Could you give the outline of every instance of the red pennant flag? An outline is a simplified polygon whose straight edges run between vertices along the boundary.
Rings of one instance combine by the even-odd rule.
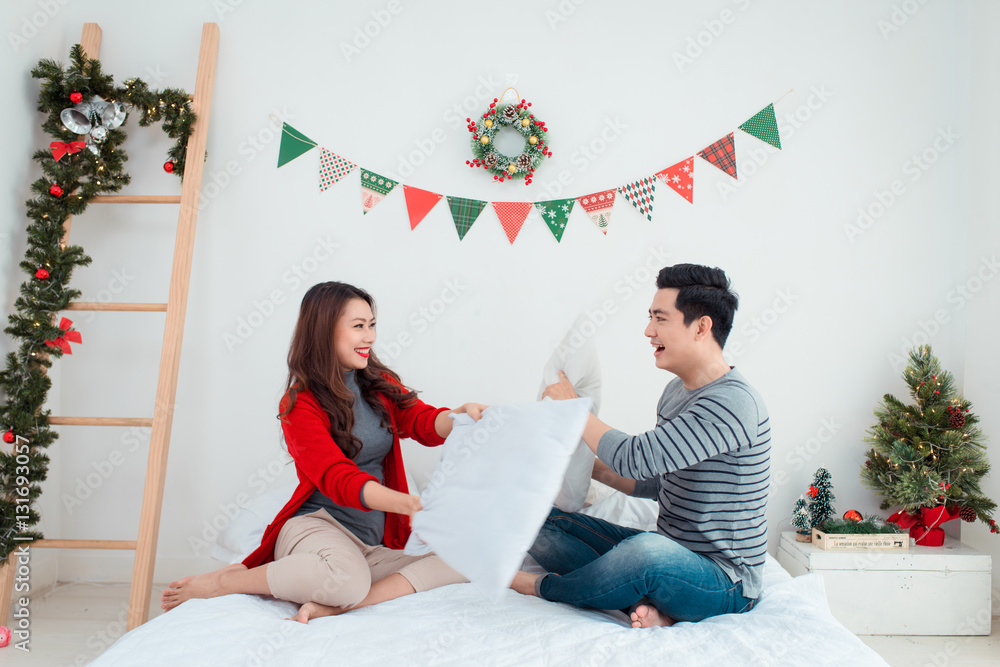
[[[698,153],[698,155],[735,179],[737,178],[737,171],[733,133],[729,133],[728,135],[710,145]]]
[[[613,189],[594,193],[577,198],[577,200],[601,231],[606,235],[615,198],[616,190]]]
[[[492,204],[497,216],[501,223],[510,243],[513,244],[532,206],[532,202],[493,202]]]
[[[658,178],[673,189],[690,202],[693,203],[693,167],[694,161],[692,156],[655,174]]]
[[[412,231],[418,225],[442,197],[442,195],[403,184],[404,193],[411,229]]]

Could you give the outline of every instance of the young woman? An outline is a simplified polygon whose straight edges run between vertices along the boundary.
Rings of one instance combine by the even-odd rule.
[[[299,482],[294,494],[265,532],[260,547],[241,563],[172,583],[162,594],[160,606],[168,611],[189,598],[204,598],[233,593],[264,594],[302,604],[295,619],[302,622],[453,583],[468,581],[433,554],[413,558],[401,552],[410,534],[409,518],[422,508],[418,496],[408,494],[399,442],[401,437],[412,438],[426,446],[440,446],[453,427],[449,412],[466,413],[478,420],[486,406],[470,402],[452,411],[423,404],[371,350],[376,337],[374,300],[367,292],[347,284],[330,281],[313,286],[304,297],[288,357],[289,373],[279,415],[287,448],[294,461]]]

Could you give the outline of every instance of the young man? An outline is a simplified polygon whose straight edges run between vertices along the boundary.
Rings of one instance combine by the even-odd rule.
[[[564,513],[554,508],[529,552],[549,574],[518,573],[511,586],[519,592],[589,608],[620,609],[630,614],[633,627],[665,626],[677,621],[696,621],[715,615],[749,611],[760,593],[766,542],[765,512],[769,481],[770,427],[764,401],[736,369],[727,365],[722,353],[739,301],[722,269],[683,264],[661,269],[645,332],[652,345],[655,366],[675,374],[658,403],[656,428],[632,437],[590,416],[583,438],[596,455],[594,478],[628,494],[660,501],[656,532],[645,532],[620,526],[578,513]],[[564,374],[561,382],[548,387],[544,394],[558,400],[577,396]]]

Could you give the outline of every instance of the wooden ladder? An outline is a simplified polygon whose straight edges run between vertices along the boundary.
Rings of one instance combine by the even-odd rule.
[[[146,622],[148,617],[168,453],[171,431],[201,187],[220,30],[216,23],[204,23],[192,106],[197,118],[187,146],[184,177],[180,196],[148,196],[116,195],[94,197],[92,203],[119,204],[179,204],[180,208],[168,299],[166,303],[71,303],[66,310],[94,311],[166,312],[166,319],[153,418],[49,417],[51,425],[97,426],[151,426],[150,446],[140,520],[138,540],[43,539],[27,544],[31,548],[96,549],[136,550],[131,587],[127,626],[130,630]],[[0,570],[0,625],[7,624],[16,568],[16,552],[12,552],[6,564]],[[84,23],[81,44],[87,58],[99,58],[102,31],[97,23]],[[67,244],[72,222],[71,216],[64,224],[63,244]]]

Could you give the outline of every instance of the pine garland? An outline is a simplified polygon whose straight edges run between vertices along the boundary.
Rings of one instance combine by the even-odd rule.
[[[915,404],[907,405],[888,393],[874,413],[878,421],[869,430],[866,440],[872,445],[861,473],[862,483],[883,496],[882,509],[898,506],[909,513],[944,505],[950,510],[969,508],[994,532],[998,532],[992,517],[997,504],[983,494],[979,480],[989,472],[990,467],[977,416],[971,412],[971,403],[956,393],[952,373],[943,370],[929,345],[911,349],[908,366],[903,375]]]
[[[50,357],[62,357],[62,349],[45,344],[65,334],[56,321],[56,315],[82,294],[69,286],[74,269],[92,262],[80,246],[63,246],[64,223],[70,216],[82,214],[93,197],[118,191],[131,181],[123,166],[128,157],[121,147],[127,136],[122,126],[107,130],[107,137],[93,151],[88,148],[65,153],[57,161],[52,148],[39,149],[33,156],[44,174],[30,186],[34,197],[27,201],[27,249],[20,267],[29,277],[22,285],[4,331],[17,341],[16,351],[7,354],[5,368],[0,373],[0,387],[5,401],[0,407],[0,430],[5,444],[0,445],[0,561],[19,545],[43,536],[32,528],[40,519],[34,507],[47,473],[49,459],[44,451],[58,436],[48,425],[49,411],[43,409],[51,382],[46,371],[52,364]],[[37,110],[48,115],[41,126],[56,142],[71,143],[80,138],[62,123],[60,112],[74,106],[73,98],[87,100],[97,96],[109,102],[118,101],[143,127],[162,120],[162,130],[177,142],[168,150],[168,162],[176,176],[183,176],[187,143],[196,120],[186,93],[180,89],[152,90],[138,78],[127,79],[123,86],[116,87],[111,76],[103,73],[98,60],[86,58],[79,43],[71,48],[69,68],[53,60],[42,59],[30,74],[41,81]]]

